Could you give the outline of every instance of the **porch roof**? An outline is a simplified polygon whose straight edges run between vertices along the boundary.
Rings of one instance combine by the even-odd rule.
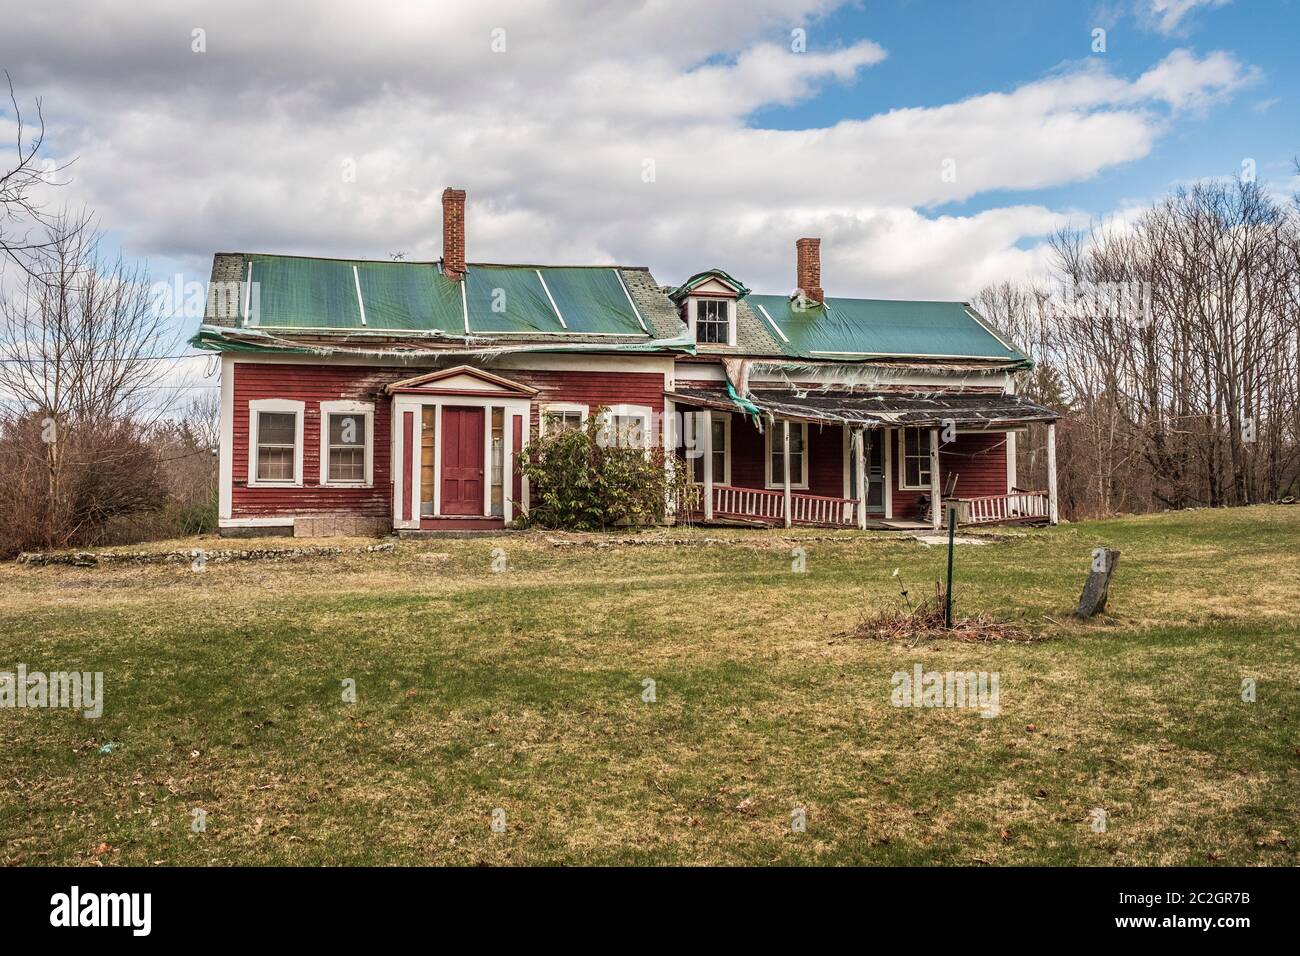
[[[828,424],[860,425],[870,428],[893,426],[941,426],[951,421],[964,429],[996,429],[1059,420],[1059,414],[1022,396],[997,393],[948,393],[929,391],[889,393],[860,393],[821,391],[802,393],[789,389],[759,389],[748,392],[746,398],[766,416]],[[721,389],[685,389],[666,392],[668,398],[684,403],[728,410],[745,410]]]

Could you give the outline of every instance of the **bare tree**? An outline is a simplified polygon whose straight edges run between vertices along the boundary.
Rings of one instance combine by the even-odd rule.
[[[98,234],[84,228],[85,218],[57,215],[48,221],[41,241],[30,246],[36,268],[27,272],[23,283],[0,299],[0,392],[13,407],[2,426],[8,476],[0,475],[10,510],[0,518],[28,530],[18,536],[24,544],[62,545],[94,538],[112,517],[159,505],[163,493],[156,452],[148,444],[148,424],[166,409],[166,396],[156,391],[168,369],[156,359],[167,339],[162,315],[155,310],[143,269],[100,255]]]
[[[37,123],[35,132],[28,135],[23,113],[7,70],[5,74],[15,125],[15,157],[9,165],[0,166],[0,260],[11,261],[30,276],[41,277],[42,255],[52,241],[48,227],[53,224],[52,217],[45,212],[41,195],[42,187],[61,185],[58,178],[72,163],[59,164],[41,158],[45,139],[45,122],[40,98],[35,103]]]
[[[1052,239],[1056,281],[1050,290],[1007,285],[985,289],[975,301],[1027,347],[1038,365],[1033,375],[1023,376],[1022,389],[1050,402],[1050,384],[1058,385],[1057,406],[1069,412],[1062,429],[1063,498],[1074,516],[1166,507],[1249,504],[1295,493],[1300,474],[1300,204],[1281,205],[1255,182],[1204,183],[1175,191],[1132,224],[1095,224],[1086,231],[1064,229]],[[1035,473],[1032,459],[1022,473]]]

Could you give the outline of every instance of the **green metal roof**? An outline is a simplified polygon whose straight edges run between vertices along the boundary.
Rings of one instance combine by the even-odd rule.
[[[1026,357],[998,337],[966,303],[954,302],[826,298],[824,306],[813,303],[801,312],[787,296],[751,294],[747,299],[751,307],[776,330],[782,349],[788,355],[807,358],[927,357],[993,359],[1024,361]]]
[[[436,263],[381,262],[256,255],[248,257],[249,275],[257,292],[257,309],[251,309],[248,325],[268,329],[368,331],[411,331],[528,336],[577,334],[653,338],[616,267],[556,267],[469,265],[463,283],[450,281]]]

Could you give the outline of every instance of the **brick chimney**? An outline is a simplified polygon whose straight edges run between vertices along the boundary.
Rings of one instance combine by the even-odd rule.
[[[445,276],[454,281],[460,281],[465,273],[465,200],[466,194],[464,190],[445,188],[442,194],[443,218],[443,259],[442,266]]]
[[[797,288],[802,291],[807,298],[820,303],[824,302],[824,293],[820,283],[820,238],[801,238],[796,240],[797,256]]]

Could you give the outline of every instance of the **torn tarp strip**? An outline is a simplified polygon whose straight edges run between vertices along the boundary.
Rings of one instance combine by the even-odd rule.
[[[727,393],[734,403],[747,413],[756,416],[761,414],[760,409],[747,399],[737,393],[730,381],[727,381],[726,386]]]
[[[511,343],[479,336],[467,336],[438,332],[399,336],[389,332],[351,333],[341,342],[315,343],[279,336],[267,330],[204,325],[188,342],[194,347],[205,351],[289,354],[409,360],[424,360],[453,355],[487,357],[504,354],[537,352],[662,353],[666,352],[696,354],[695,341],[685,329],[678,337],[645,341],[603,341],[581,340]]]
[[[820,392],[804,394],[791,390],[754,389],[746,396],[748,404],[766,415],[829,424],[846,424],[870,427],[937,427],[952,422],[958,427],[975,428],[1003,427],[1058,420],[1059,414],[1021,396],[990,392],[945,393],[941,392],[878,393]],[[719,389],[678,389],[674,396],[680,401],[718,402],[732,397]]]

